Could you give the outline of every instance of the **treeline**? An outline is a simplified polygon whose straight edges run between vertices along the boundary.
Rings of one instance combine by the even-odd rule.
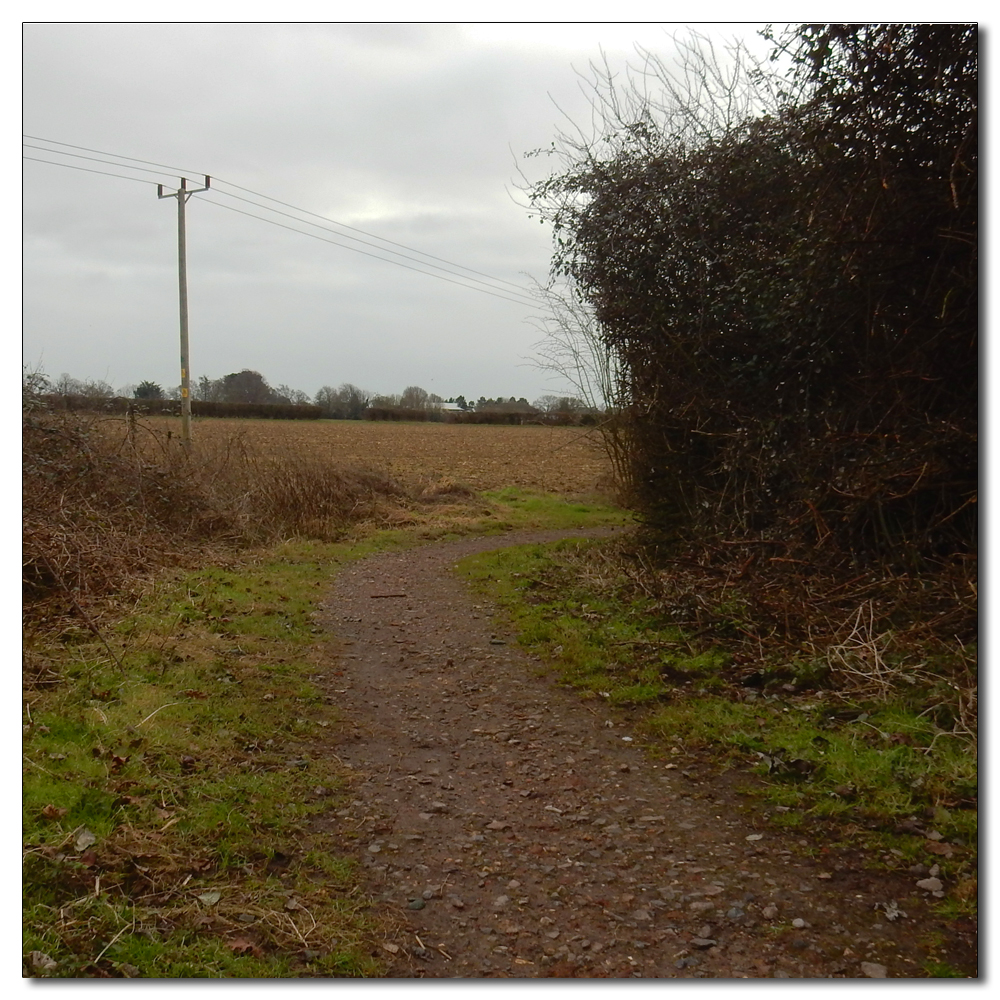
[[[53,409],[92,411],[97,410],[110,413],[145,415],[180,415],[181,409],[180,399],[140,399],[115,396],[98,399],[82,395],[62,395],[48,393],[41,397]],[[283,419],[318,419],[324,416],[322,408],[311,404],[269,403],[217,402],[192,399],[191,411],[194,416],[211,417]]]
[[[927,560],[976,551],[978,464],[978,34],[970,24],[830,24],[800,26],[774,43],[775,65],[791,65],[780,77],[758,66],[730,76],[691,48],[680,76],[658,64],[663,93],[655,95],[648,74],[627,93],[611,77],[594,77],[594,106],[604,117],[604,130],[590,142],[562,138],[563,169],[532,190],[534,207],[555,227],[554,275],[567,275],[593,312],[619,375],[616,443],[633,499],[648,524],[667,539],[774,540],[780,557],[815,559],[818,554],[901,569],[923,566]]]
[[[284,385],[273,388],[260,373],[246,369],[214,380],[202,376],[191,387],[191,411],[194,416],[238,417],[284,419],[335,419],[517,424],[532,422],[550,424],[596,424],[600,413],[573,397],[542,396],[532,404],[523,397],[480,398],[473,402],[461,396],[446,400],[417,386],[409,386],[399,395],[373,394],[350,383],[322,387],[311,400],[307,394]],[[53,383],[42,373],[28,375],[33,394],[55,408],[123,413],[180,414],[180,388],[166,389],[149,380],[117,391],[105,381],[80,381],[65,374]]]

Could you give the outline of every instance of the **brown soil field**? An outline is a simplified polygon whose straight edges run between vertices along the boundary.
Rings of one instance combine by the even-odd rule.
[[[610,489],[610,464],[603,449],[599,432],[592,428],[352,421],[288,421],[207,418],[193,422],[192,436],[196,450],[219,452],[241,446],[261,455],[323,457],[340,466],[375,468],[406,484],[421,486],[446,480],[477,490],[499,489],[510,486],[573,495],[605,493]],[[179,419],[151,418],[143,424],[159,432],[179,433]]]

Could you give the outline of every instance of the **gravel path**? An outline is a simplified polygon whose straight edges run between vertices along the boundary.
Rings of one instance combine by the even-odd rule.
[[[342,572],[325,603],[322,622],[331,638],[330,699],[342,711],[336,755],[359,775],[353,804],[322,821],[356,837],[371,894],[398,929],[383,945],[392,977],[732,978],[903,977],[921,975],[915,928],[932,931],[933,918],[914,883],[931,872],[872,873],[844,854],[804,855],[808,842],[772,831],[735,790],[733,776],[717,775],[680,750],[666,760],[652,759],[609,707],[556,686],[507,634],[497,634],[492,614],[451,570],[466,554],[575,534],[561,532],[469,539],[369,558]]]

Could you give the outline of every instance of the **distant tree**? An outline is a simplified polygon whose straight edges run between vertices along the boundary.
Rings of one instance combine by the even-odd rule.
[[[192,385],[192,398],[201,401],[220,401],[222,390],[221,380],[213,380],[202,374]]]
[[[84,383],[66,373],[62,373],[53,386],[53,391],[60,395],[82,395],[84,392]]]
[[[340,401],[344,409],[344,415],[346,419],[361,419],[369,405],[370,397],[369,393],[350,383],[342,383],[338,390]]]
[[[283,383],[273,390],[276,397],[276,401],[283,401],[292,404],[307,404],[311,401],[309,395],[301,390],[291,388]]]
[[[543,395],[534,401],[534,407],[545,413],[553,413],[558,411],[559,398],[553,395]]]
[[[573,414],[582,412],[588,408],[584,402],[576,397],[545,395],[535,400],[534,407],[546,413],[556,413]]]
[[[267,403],[276,401],[276,395],[274,391],[260,373],[252,370],[245,369],[240,372],[226,375],[222,380],[222,398],[224,402],[239,403]]]
[[[460,395],[454,398],[453,402],[463,410],[466,410],[470,408],[464,396]]]
[[[403,392],[401,396],[400,405],[406,408],[415,409],[422,409],[426,407],[429,399],[429,395],[427,391],[420,387],[416,386],[408,386]]]
[[[326,416],[333,419],[361,419],[371,400],[371,394],[350,383],[343,383],[337,388],[323,386],[316,394],[313,401],[317,405],[322,407]]]
[[[109,399],[115,397],[115,391],[113,386],[109,383],[103,380],[87,379],[82,384],[82,393],[89,398],[94,399]]]
[[[135,387],[132,394],[134,399],[147,400],[158,400],[164,397],[163,389],[159,384],[146,380],[144,380]]]
[[[332,387],[327,385],[322,387],[318,390],[313,398],[313,404],[319,406],[323,409],[325,417],[333,417],[337,402],[337,390]]]

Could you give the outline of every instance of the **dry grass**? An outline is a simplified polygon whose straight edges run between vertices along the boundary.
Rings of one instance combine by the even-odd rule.
[[[179,420],[165,417],[145,420],[28,409],[24,419],[24,580],[26,601],[48,617],[57,612],[49,603],[57,595],[64,611],[93,625],[84,607],[108,595],[128,590],[126,583],[166,562],[182,561],[209,543],[241,546],[271,544],[296,537],[334,542],[358,525],[390,528],[472,524],[489,512],[478,491],[516,487],[569,495],[592,494],[607,484],[609,467],[595,434],[579,428],[215,419],[196,420],[190,454],[179,445]]]

